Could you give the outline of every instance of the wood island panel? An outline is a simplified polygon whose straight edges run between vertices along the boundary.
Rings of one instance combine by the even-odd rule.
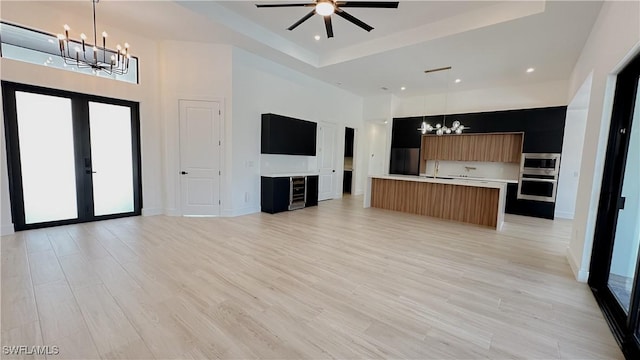
[[[371,207],[403,212],[492,227],[496,227],[498,219],[499,189],[459,185],[373,178],[371,186]]]

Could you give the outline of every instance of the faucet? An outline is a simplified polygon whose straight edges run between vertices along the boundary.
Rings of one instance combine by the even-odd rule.
[[[435,161],[434,170],[434,176],[432,177],[436,178],[438,173],[439,167],[439,161],[437,160]]]
[[[478,169],[476,167],[466,166],[465,167],[466,172],[469,172],[470,170],[474,170]]]

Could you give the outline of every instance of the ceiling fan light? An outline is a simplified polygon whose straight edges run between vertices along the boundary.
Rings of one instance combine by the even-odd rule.
[[[317,13],[322,16],[328,16],[334,13],[335,12],[335,8],[333,3],[329,1],[322,1],[317,4],[315,8],[316,12]]]

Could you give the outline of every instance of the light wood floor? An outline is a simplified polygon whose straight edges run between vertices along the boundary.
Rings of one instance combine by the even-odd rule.
[[[362,197],[324,202],[317,207],[274,215],[262,214],[220,219],[166,217],[138,217],[24,232],[1,238],[2,264],[2,345],[59,345],[61,354],[50,359],[78,358],[181,359],[187,358],[354,359],[372,358],[455,359],[495,358],[576,359],[623,358],[587,286],[575,281],[564,256],[571,222],[508,216],[502,233],[485,228],[376,209],[361,209]]]

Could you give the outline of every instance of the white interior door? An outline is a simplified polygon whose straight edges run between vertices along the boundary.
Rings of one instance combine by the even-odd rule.
[[[335,159],[336,135],[337,127],[333,124],[318,124],[318,160],[320,168],[319,170],[318,199],[320,201],[334,198],[336,182]]]
[[[368,175],[382,175],[385,171],[384,157],[386,148],[386,126],[375,124],[370,124],[369,127],[370,144],[369,153],[369,168]]]
[[[219,215],[220,211],[220,108],[219,102],[181,100],[179,104],[180,112],[180,165],[182,214],[186,216],[212,216]]]

